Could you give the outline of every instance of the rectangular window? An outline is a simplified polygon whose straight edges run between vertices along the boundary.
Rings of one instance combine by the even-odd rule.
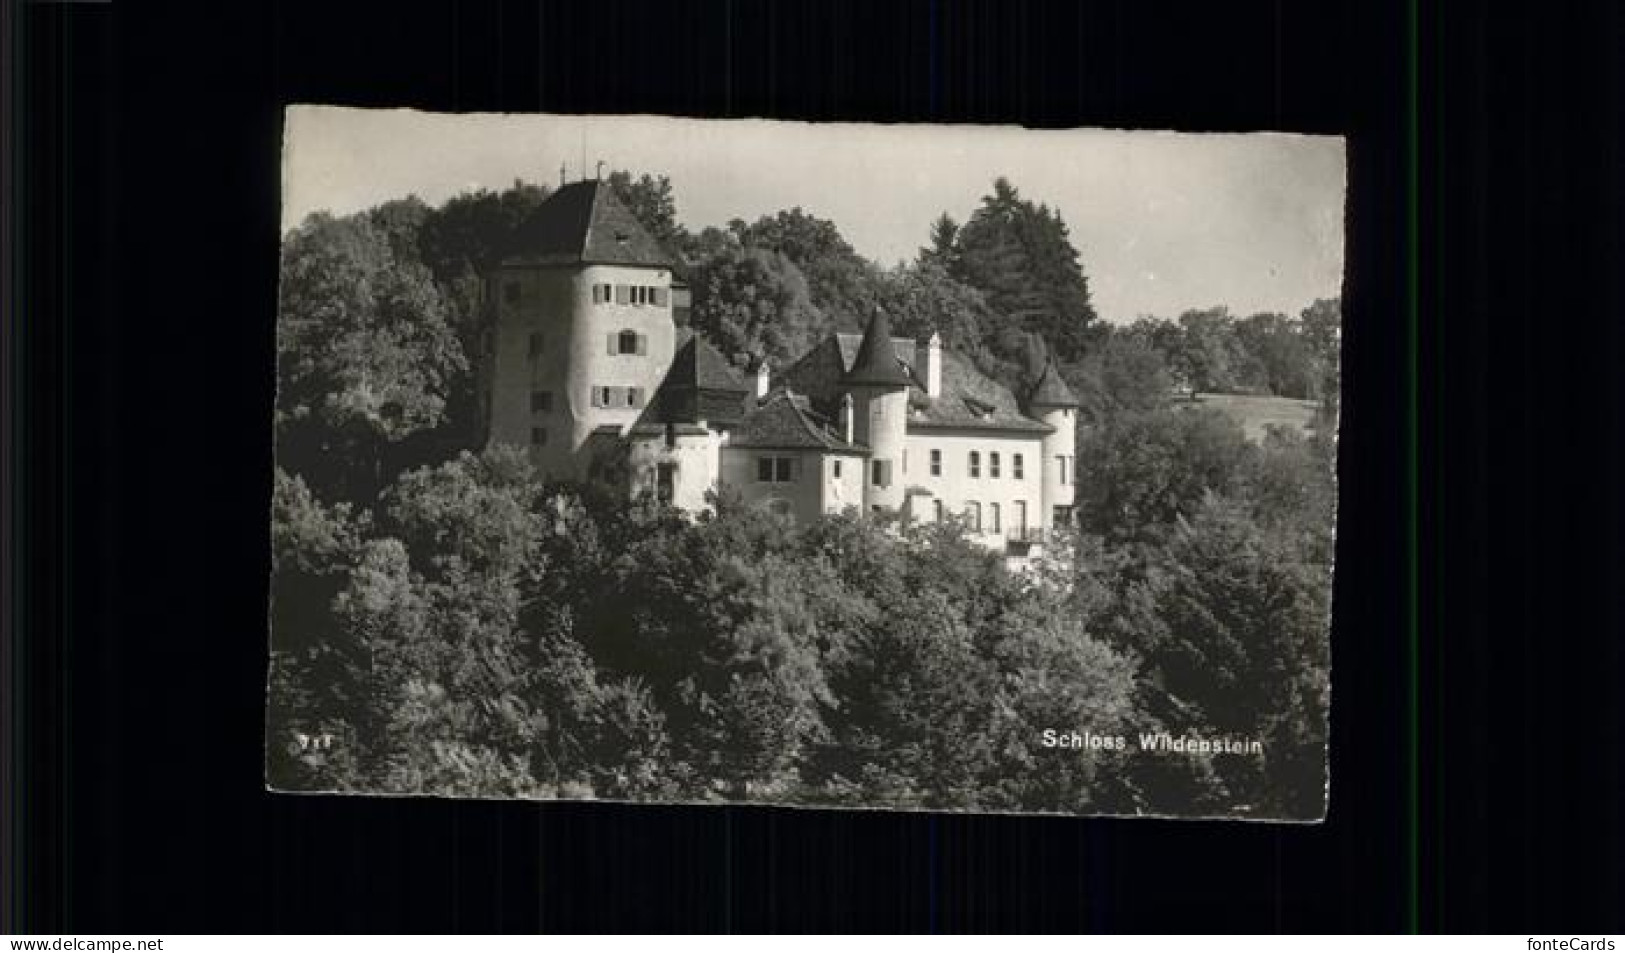
[[[966,503],[965,512],[965,516],[968,529],[973,532],[981,532],[981,506],[979,502],[972,501]]]
[[[760,457],[757,461],[757,482],[794,483],[795,459],[790,457]]]
[[[1062,505],[1053,506],[1053,526],[1058,529],[1063,529],[1068,528],[1071,522],[1071,507]]]
[[[1014,503],[1013,522],[1013,527],[1020,533],[1024,534],[1028,526],[1027,517],[1027,501],[1017,501]]]
[[[598,387],[593,389],[593,398],[594,406],[608,408],[622,406],[624,399],[621,394],[622,388],[616,387]]]
[[[1059,481],[1061,485],[1068,485],[1070,481],[1069,465],[1070,461],[1069,457],[1062,455],[1057,457],[1059,469]]]
[[[531,429],[531,443],[535,446],[546,446],[548,438],[548,432],[546,428],[535,427]]]
[[[938,499],[933,500],[933,513],[934,521],[938,523],[942,523],[944,519],[944,506],[942,500]]]
[[[941,476],[942,464],[942,452],[938,449],[932,449],[930,452],[930,475],[936,477]]]
[[[833,477],[839,480],[842,476],[842,461],[838,459],[832,460]]]
[[[659,502],[669,504],[673,499],[674,491],[676,464],[669,462],[657,463],[656,474],[656,495]]]
[[[1017,453],[1013,455],[1012,466],[1013,478],[1017,480],[1024,480],[1024,462],[1022,454]]]
[[[996,479],[1000,478],[1000,471],[1001,467],[1000,456],[999,452],[990,452],[989,457],[989,478]]]
[[[552,393],[549,391],[533,391],[531,394],[530,407],[533,412],[550,412],[552,409]]]
[[[1001,508],[999,503],[995,502],[989,504],[990,531],[994,533],[1001,533]]]
[[[529,334],[528,343],[528,355],[533,358],[542,354],[544,350],[544,335],[540,332],[533,332]]]
[[[516,281],[507,281],[504,286],[504,297],[507,303],[511,305],[520,303],[522,295],[522,287],[520,283]]]
[[[980,478],[980,453],[976,451],[970,451],[968,457],[968,469],[970,478]]]
[[[871,481],[874,486],[889,486],[891,482],[891,474],[892,462],[888,460],[873,460],[871,464]]]

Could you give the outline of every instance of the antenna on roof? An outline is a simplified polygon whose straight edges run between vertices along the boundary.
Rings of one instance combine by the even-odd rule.
[[[601,169],[605,163],[604,160],[600,159],[595,163],[595,179],[601,181],[602,177]]]

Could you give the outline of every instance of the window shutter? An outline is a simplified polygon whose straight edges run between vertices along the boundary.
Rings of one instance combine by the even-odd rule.
[[[629,406],[636,407],[643,407],[643,390],[639,387],[633,387],[628,390],[630,395],[629,402]]]
[[[607,334],[607,353],[612,356],[617,354],[617,335],[614,331]]]
[[[615,303],[623,305],[629,303],[629,286],[625,285],[614,285]]]
[[[636,353],[639,355],[647,355],[647,335],[639,334],[636,338]]]
[[[657,287],[655,290],[655,305],[662,307],[668,306],[669,301],[669,289],[664,287]]]

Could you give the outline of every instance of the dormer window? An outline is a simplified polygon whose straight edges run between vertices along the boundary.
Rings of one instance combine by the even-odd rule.
[[[990,418],[995,409],[992,405],[974,398],[965,398],[964,403],[966,407],[971,413],[979,418],[984,419]]]

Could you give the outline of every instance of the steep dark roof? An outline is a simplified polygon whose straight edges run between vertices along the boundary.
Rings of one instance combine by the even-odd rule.
[[[923,388],[917,386],[910,390],[908,428],[953,428],[1019,431],[1040,434],[1054,432],[1049,425],[1025,416],[1009,389],[981,373],[968,360],[944,348],[942,353],[941,394],[935,398],[928,397]]]
[[[606,181],[582,181],[565,185],[548,197],[519,228],[504,264],[602,264],[672,268],[674,260],[619,201]]]
[[[776,449],[806,449],[848,453],[867,454],[868,450],[860,445],[847,443],[830,423],[813,411],[804,396],[781,389],[769,395],[759,407],[750,412],[730,436],[727,446],[733,448]]]
[[[975,368],[969,360],[947,349],[942,349],[942,393],[937,399],[926,396],[921,368],[913,368],[909,397],[908,427],[983,429],[1043,433],[1052,432],[1052,427],[1024,415],[1013,393]],[[862,343],[858,335],[833,334],[774,379],[810,396],[815,407],[832,417],[837,413],[847,368],[852,366]],[[916,343],[908,338],[892,338],[892,349],[899,362],[912,366]]]
[[[741,377],[732,365],[704,338],[690,331],[674,356],[668,378],[676,377],[686,386],[703,389],[745,393],[753,389]]]
[[[855,359],[846,374],[843,382],[848,385],[873,385],[907,387],[912,383],[911,377],[895,353],[887,315],[883,309],[876,308],[865,331]]]
[[[1078,408],[1080,403],[1059,373],[1052,359],[1047,364],[1039,379],[1028,395],[1026,402],[1027,406],[1064,407]]]
[[[639,424],[662,424],[691,423],[707,420],[726,425],[738,420],[745,412],[745,398],[751,389],[722,355],[702,337],[680,328],[678,349],[661,383],[650,400],[648,408],[639,420]]]

